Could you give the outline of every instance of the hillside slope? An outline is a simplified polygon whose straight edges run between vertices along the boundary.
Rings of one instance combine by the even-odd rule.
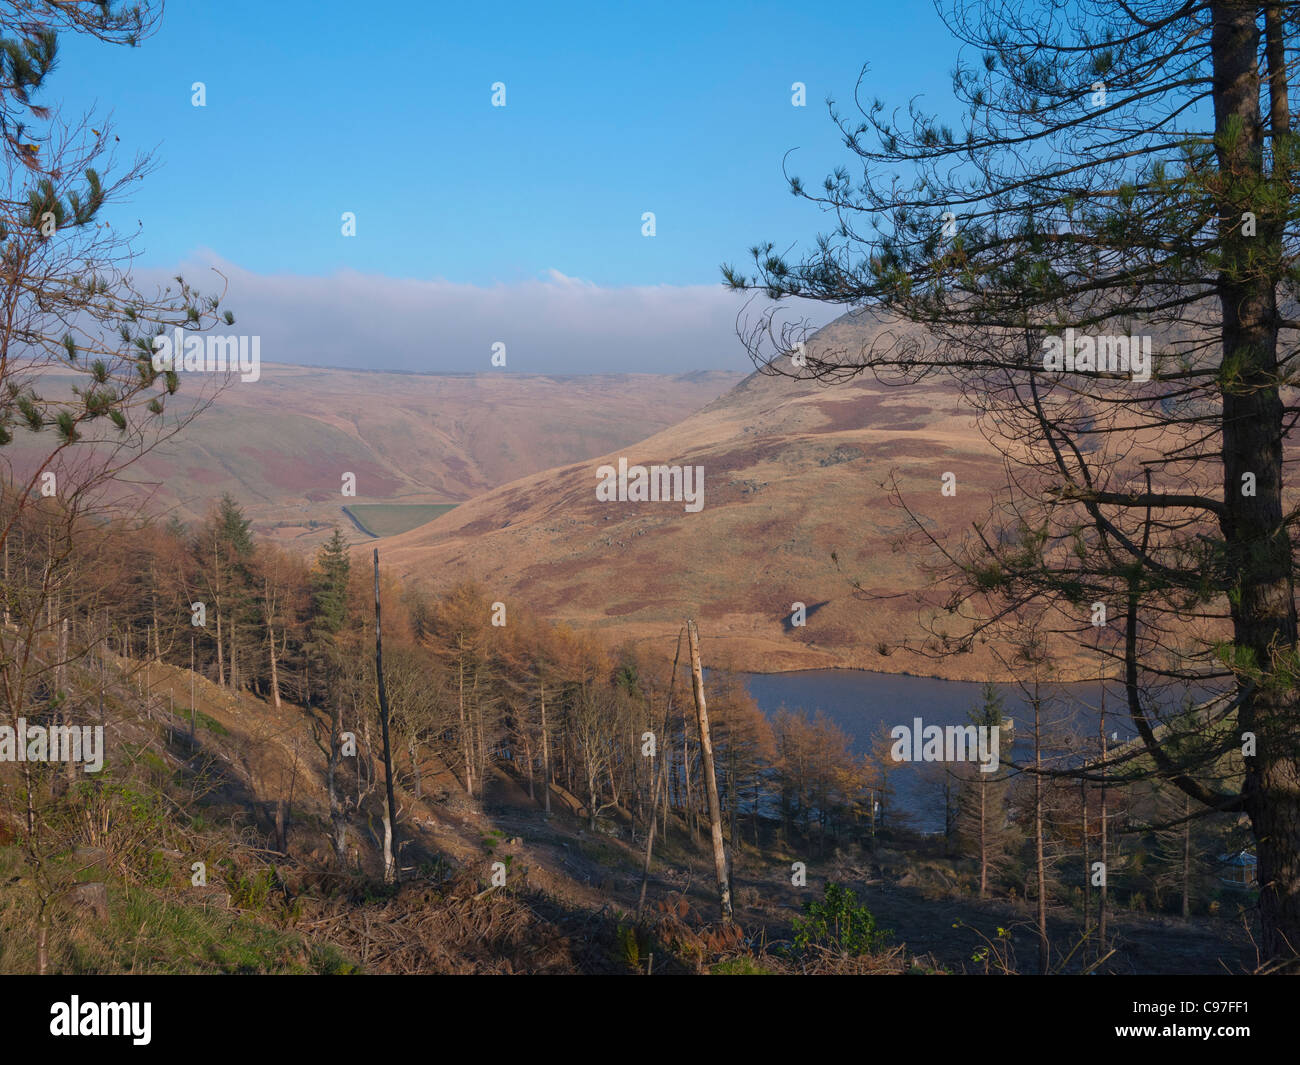
[[[411,374],[265,365],[257,382],[234,380],[178,437],[160,446],[130,470],[138,496],[152,495],[150,510],[191,520],[204,514],[213,501],[228,491],[245,509],[259,533],[312,546],[336,522],[351,529],[340,508],[347,503],[385,502],[417,504],[456,503],[519,477],[628,444],[660,430],[715,399],[743,377],[738,372],[704,371],[679,375],[629,374],[558,376],[498,372],[456,375]],[[183,413],[213,384],[186,380],[169,410]],[[12,454],[18,469],[33,451],[31,437],[19,433]],[[356,475],[356,497],[341,496],[343,473]]]
[[[960,530],[984,514],[1003,473],[997,452],[983,439],[955,390],[938,382],[897,388],[866,379],[832,386],[754,374],[709,406],[631,447],[528,476],[481,495],[427,525],[381,542],[383,561],[405,580],[438,584],[469,578],[481,582],[493,600],[519,599],[541,614],[600,629],[614,639],[657,641],[670,652],[682,616],[697,615],[712,637],[728,641],[736,668],[766,671],[824,667],[851,667],[976,679],[994,668],[985,651],[942,660],[895,650],[902,636],[920,637],[922,606],[904,591],[923,587],[922,557],[899,541],[911,526],[884,486],[895,476],[908,502],[940,532]],[[597,469],[620,460],[703,467],[705,503],[695,514],[678,502],[602,502],[596,498]],[[843,322],[818,334],[821,344],[852,338],[856,326]],[[790,626],[792,604],[807,605],[807,626]],[[956,474],[957,495],[941,496],[941,477]],[[853,578],[869,593],[890,597],[868,601],[850,586]]]
[[[55,859],[57,883],[103,888],[99,911],[59,895],[49,942],[50,972],[71,974],[284,973],[647,973],[668,973],[977,972],[971,952],[1001,927],[1012,958],[1034,956],[1029,902],[1013,899],[976,900],[970,889],[970,863],[937,856],[935,845],[885,837],[870,847],[845,838],[830,853],[796,850],[807,864],[808,886],[791,889],[789,839],[751,846],[746,832],[731,849],[737,927],[718,927],[708,839],[676,816],[656,844],[641,935],[630,933],[639,893],[645,838],[632,832],[629,810],[609,810],[602,831],[590,832],[578,801],[554,785],[554,814],[546,815],[509,771],[493,769],[484,801],[468,799],[453,774],[435,757],[421,764],[422,794],[412,793],[410,772],[396,772],[403,885],[396,889],[380,884],[379,821],[383,792],[371,765],[364,796],[350,806],[347,863],[332,862],[320,714],[286,702],[279,709],[250,693],[229,691],[180,667],[115,660],[132,678],[110,672],[106,764],[114,768],[100,784],[95,812],[70,826],[80,845]],[[1254,947],[1235,914],[1181,919],[1115,909],[1111,933],[1123,950],[1115,972],[1250,972]],[[857,958],[825,953],[802,959],[781,953],[803,904],[816,900],[826,882],[850,885],[889,932],[884,950]],[[0,925],[0,974],[36,972],[35,899],[12,811],[0,809]],[[1052,905],[1049,919],[1054,943],[1071,944],[1082,934],[1082,917],[1067,906]],[[496,861],[509,870],[504,888],[489,884]],[[195,861],[205,865],[207,884],[194,883]],[[195,692],[195,727],[190,739],[189,691]]]

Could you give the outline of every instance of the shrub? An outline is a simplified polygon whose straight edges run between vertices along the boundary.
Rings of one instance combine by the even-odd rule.
[[[893,932],[876,928],[876,920],[867,907],[859,903],[853,891],[829,881],[825,887],[823,900],[805,902],[805,916],[794,918],[794,943],[797,950],[804,951],[820,947],[848,955],[859,955],[871,953],[883,947]]]
[[[616,936],[620,953],[623,961],[630,969],[639,969],[641,952],[640,938],[635,927],[627,924],[618,924],[616,931]]]

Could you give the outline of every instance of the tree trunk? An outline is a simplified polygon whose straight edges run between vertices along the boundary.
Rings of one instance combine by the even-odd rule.
[[[720,902],[721,917],[724,923],[731,922],[732,908],[727,859],[724,847],[718,791],[714,771],[713,753],[703,684],[698,635],[694,620],[689,620],[686,624],[690,651],[693,687],[700,737],[702,767],[709,808],[714,863]]]
[[[986,898],[987,889],[988,859],[986,797],[987,782],[981,779],[978,783],[979,793],[979,819],[980,877],[979,898],[982,900]]]
[[[478,708],[475,717],[476,721],[477,757],[477,775],[479,795],[483,799],[487,772],[487,762],[488,756],[484,733],[484,714],[480,700],[474,699],[474,706]],[[477,675],[475,688],[477,689]]]
[[[552,771],[550,761],[549,735],[547,725],[545,691],[544,684],[539,684],[541,709],[541,726],[544,811],[549,816],[551,812],[551,793]]]
[[[527,769],[528,793],[530,801],[536,801],[534,757],[531,748],[531,739],[526,729],[523,738],[525,762]]]
[[[330,697],[331,727],[331,744],[327,772],[327,781],[331,829],[331,839],[336,859],[340,862],[345,860],[346,830],[346,823],[337,784],[337,774],[340,758],[342,713],[337,697]]]
[[[232,690],[238,692],[242,685],[242,678],[239,673],[237,651],[237,624],[233,614],[228,623],[228,651],[230,667],[229,672],[230,685]]]
[[[685,710],[683,708],[683,762],[682,767],[684,787],[684,811],[692,842],[698,842],[698,824],[696,819],[692,794],[689,737],[689,728]]]
[[[662,799],[662,822],[661,835],[666,840],[668,835],[671,800],[668,787],[664,787]],[[672,757],[672,749],[670,745],[665,755],[664,753],[661,757],[667,757],[671,763]],[[667,778],[664,783],[667,784]]]
[[[466,719],[464,692],[464,665],[463,657],[458,662],[458,705],[464,772],[465,787],[468,796],[473,797],[473,778],[472,756],[470,746],[470,732]]]
[[[1081,797],[1083,869],[1084,873],[1083,890],[1083,917],[1084,931],[1085,937],[1090,930],[1091,904],[1091,871],[1089,857],[1089,851],[1088,790],[1086,781],[1080,781]]]
[[[1290,535],[1282,515],[1283,406],[1278,388],[1276,282],[1254,257],[1281,240],[1289,197],[1280,195],[1281,211],[1257,194],[1264,167],[1260,98],[1258,4],[1212,3],[1213,98],[1218,162],[1224,175],[1216,211],[1223,220],[1223,267],[1220,275],[1223,363],[1237,369],[1223,384],[1224,513],[1220,521],[1227,549],[1240,579],[1230,598],[1235,647],[1252,655],[1260,676],[1238,712],[1239,730],[1258,737],[1257,754],[1246,758],[1241,803],[1251,822],[1257,848],[1261,950],[1266,959],[1293,958],[1300,947],[1300,754],[1294,741],[1300,710],[1300,692],[1280,674],[1290,675],[1293,665],[1277,671],[1278,662],[1292,662],[1298,641]],[[1286,138],[1289,115],[1279,13],[1271,3],[1266,8],[1274,137]],[[1258,236],[1245,236],[1236,222],[1248,210],[1259,212]],[[1254,495],[1242,494],[1245,474],[1254,475]]]
[[[393,831],[393,823],[390,808],[385,807],[382,814],[383,836],[384,876],[386,882],[395,882],[397,878],[396,862],[394,856]]]
[[[637,923],[641,921],[645,900],[656,827],[656,810],[661,789],[667,795],[664,787],[667,769],[666,761],[671,755],[671,745],[664,743],[656,765],[652,771],[652,787],[645,853],[636,917]],[[679,633],[665,709],[662,735],[657,739],[661,742],[666,740],[671,719],[681,646],[681,637]],[[666,815],[665,811],[665,829],[666,833]]]
[[[1034,757],[1035,764],[1034,785],[1035,869],[1037,893],[1037,920],[1039,944],[1038,957],[1040,974],[1047,974],[1050,966],[1050,948],[1047,929],[1046,904],[1046,873],[1045,869],[1042,764],[1041,754],[1042,748],[1041,721],[1042,711],[1037,682],[1035,682],[1033,707],[1035,724]]]
[[[42,899],[38,916],[37,941],[36,945],[37,963],[37,975],[49,975],[49,957],[48,944],[50,921],[47,903]]]
[[[1108,753],[1108,741],[1106,733],[1105,700],[1103,690],[1100,721],[1102,758],[1100,771],[1102,779],[1099,788],[1100,856],[1102,871],[1102,880],[1099,886],[1098,905],[1098,958],[1106,952],[1107,932],[1107,914],[1109,871],[1108,832],[1108,814],[1106,776],[1106,768]]]
[[[63,689],[67,682],[67,667],[69,636],[69,620],[66,616],[61,619],[59,642],[59,671],[61,675],[59,688]],[[69,758],[64,765],[64,773],[68,787],[74,787],[80,775],[79,766]],[[61,713],[65,723],[71,723],[71,715],[66,710]]]
[[[218,685],[224,688],[226,684],[224,662],[224,649],[221,612],[218,600],[214,605],[218,608],[215,610],[216,618],[217,645]]]
[[[280,688],[278,677],[278,667],[273,628],[268,621],[269,654],[270,660],[270,681],[273,706],[278,710],[281,706]]]
[[[664,774],[664,758],[662,754],[657,760],[657,765],[652,774],[652,789],[650,807],[650,815],[647,826],[646,845],[636,916],[637,924],[642,919],[657,823],[656,812],[661,784],[661,780]]]
[[[398,878],[394,837],[396,820],[396,809],[389,730],[389,709],[384,679],[382,660],[382,637],[379,562],[379,555],[377,547],[374,551],[374,581],[376,646],[375,661],[382,736],[387,806],[384,821],[384,856],[385,878],[386,882],[396,882]]]

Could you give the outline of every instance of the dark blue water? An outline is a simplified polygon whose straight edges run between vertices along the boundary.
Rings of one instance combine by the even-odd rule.
[[[877,739],[897,725],[912,726],[914,718],[939,726],[969,723],[969,714],[982,704],[982,684],[852,670],[813,670],[775,674],[747,674],[745,684],[763,712],[769,716],[781,708],[823,713],[850,737],[854,753],[869,755]],[[939,783],[942,767],[931,763],[904,763],[889,771],[894,813],[905,814],[909,826],[929,833],[943,829],[943,808]],[[1055,686],[1040,693],[1047,701],[1044,713],[1044,732],[1074,732],[1086,737],[1090,751],[1098,748],[1102,686],[1096,683]],[[1014,721],[1016,741],[1009,749],[1003,744],[1000,754],[1003,765],[1032,759],[1032,713],[1017,686],[998,685],[1003,701],[1003,718]],[[1111,742],[1125,742],[1137,735],[1113,687],[1106,694],[1106,730]]]

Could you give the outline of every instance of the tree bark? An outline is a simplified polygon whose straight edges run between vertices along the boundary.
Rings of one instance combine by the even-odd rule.
[[[1287,958],[1294,967],[1300,946],[1300,756],[1294,743],[1300,711],[1300,692],[1284,679],[1294,666],[1277,671],[1278,661],[1293,662],[1298,640],[1290,536],[1282,517],[1283,406],[1278,387],[1276,278],[1252,262],[1252,256],[1281,240],[1286,218],[1277,208],[1253,202],[1264,167],[1260,99],[1258,6],[1250,3],[1212,4],[1213,97],[1218,161],[1224,176],[1218,214],[1226,219],[1220,287],[1223,361],[1237,370],[1222,386],[1223,401],[1224,539],[1240,580],[1230,598],[1235,646],[1253,658],[1256,686],[1243,702],[1238,719],[1241,732],[1257,736],[1257,754],[1247,757],[1241,804],[1250,818],[1257,848],[1261,950],[1267,959]],[[1275,116],[1274,138],[1285,137],[1285,69],[1280,60],[1280,14],[1268,4],[1271,97]],[[1236,220],[1247,210],[1259,211],[1258,237],[1245,236]],[[1243,475],[1254,474],[1255,494],[1243,495]]]
[[[470,732],[466,719],[464,692],[464,664],[463,657],[458,660],[458,705],[465,784],[467,795],[473,797],[473,769],[470,742]]]
[[[1099,789],[1100,859],[1103,874],[1098,897],[1098,939],[1097,954],[1099,958],[1105,954],[1107,938],[1107,912],[1109,876],[1107,787],[1105,778],[1108,753],[1108,742],[1106,732],[1105,697],[1103,688],[1100,716],[1101,762],[1100,771],[1102,778]]]
[[[1035,725],[1034,740],[1034,761],[1035,765],[1034,786],[1035,871],[1037,894],[1038,957],[1040,974],[1048,974],[1050,966],[1050,945],[1048,937],[1046,910],[1046,882],[1043,809],[1044,805],[1042,766],[1042,710],[1037,680],[1034,686],[1033,708]]]
[[[979,792],[980,870],[980,879],[979,896],[982,901],[986,897],[987,887],[988,862],[986,797],[987,781],[978,780]]]
[[[327,773],[327,781],[331,829],[331,840],[336,859],[341,863],[346,858],[346,823],[341,800],[338,792],[337,775],[340,758],[342,712],[337,696],[330,696],[331,729],[331,742]]]
[[[728,865],[724,846],[718,793],[714,768],[713,752],[703,684],[698,635],[694,620],[688,620],[687,629],[690,652],[694,696],[700,733],[702,767],[709,808],[713,852],[722,921],[727,924],[732,919],[732,907]]]
[[[382,659],[382,637],[379,562],[379,555],[377,547],[373,553],[374,565],[374,583],[376,648],[375,661],[382,736],[387,806],[384,821],[384,851],[385,881],[392,882],[398,881],[398,871],[395,856],[395,841],[396,811],[389,729],[389,710],[384,679]]]
[[[278,676],[278,666],[273,628],[268,621],[268,630],[271,690],[273,705],[277,710],[281,708],[280,686]]]
[[[547,725],[545,688],[544,683],[539,683],[541,711],[541,733],[542,747],[544,812],[549,816],[551,812],[551,792],[552,772],[550,760],[549,734]]]
[[[636,916],[637,924],[641,921],[645,900],[656,829],[656,811],[660,792],[663,787],[666,774],[666,762],[671,753],[671,745],[665,745],[659,756],[653,777],[646,845]],[[681,645],[681,634],[679,634],[664,717],[663,731],[659,741],[666,739],[670,725]]]
[[[226,679],[224,663],[224,654],[222,622],[219,600],[214,603],[216,618],[217,658],[218,672],[218,685],[224,688],[226,684]]]
[[[1091,871],[1089,857],[1088,788],[1086,781],[1080,781],[1082,821],[1082,849],[1084,878],[1083,885],[1083,920],[1085,937],[1089,932],[1091,927]]]

